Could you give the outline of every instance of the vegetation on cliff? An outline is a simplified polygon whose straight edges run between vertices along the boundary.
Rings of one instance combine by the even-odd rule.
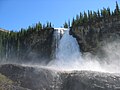
[[[0,90],[10,89],[11,86],[13,85],[13,81],[9,79],[5,76],[1,74],[0,75]],[[8,88],[8,87],[9,87],[9,88]]]
[[[33,61],[35,60],[39,62],[41,60],[45,60],[49,59],[50,60],[52,53],[52,47],[53,33],[54,29],[52,26],[51,22],[47,22],[46,26],[45,23],[43,26],[40,22],[33,26],[29,26],[27,29],[23,29],[23,28],[19,31],[18,32],[12,31],[8,31],[0,29],[0,58],[1,62],[4,61],[9,63],[10,61],[11,60],[16,62],[29,61]],[[84,12],[85,13],[80,13],[80,15],[76,15],[76,19],[73,18],[72,24],[70,32],[73,36],[75,36],[80,46],[81,51],[92,51],[101,45],[102,44],[98,42],[100,42],[107,37],[109,38],[111,33],[115,32],[119,32],[120,25],[119,20],[120,22],[120,11],[117,1],[116,3],[116,7],[114,11],[111,11],[109,7],[107,8],[103,8],[102,10],[98,10],[97,12],[88,10],[88,13]],[[64,28],[66,28],[70,27],[70,21],[67,22],[69,23],[65,22],[63,25]]]
[[[13,84],[13,81],[4,76],[5,75],[0,74],[0,85],[3,84]]]
[[[2,60],[6,62],[10,62],[10,60],[17,62],[23,62],[20,60],[26,60],[24,61],[28,60],[31,61],[29,60],[34,60],[34,59],[39,61],[39,59],[46,59],[50,58],[51,48],[52,38],[53,28],[51,24],[51,23],[48,22],[47,25],[42,25],[40,22],[38,23],[34,26],[30,26],[26,29],[23,29],[23,28],[18,32],[13,31],[5,32],[2,30],[0,30],[0,59],[2,63]]]
[[[113,17],[117,15],[120,15],[120,11],[117,1],[116,3],[116,7],[114,11],[111,11],[109,7],[108,8],[104,8],[100,10],[96,11],[98,12],[93,11],[89,11],[89,9],[87,14],[84,10],[84,13],[81,13],[80,11],[80,15],[76,15],[76,16],[75,20],[73,17],[72,23],[72,27],[81,26],[83,26],[84,24],[84,26],[93,24],[100,21],[105,18],[108,18]]]
[[[84,12],[84,14],[80,13],[80,15],[76,15],[76,19],[73,18],[72,25],[70,32],[70,34],[71,34],[75,37],[76,37],[77,40],[79,45],[80,45],[80,50],[84,52],[89,52],[99,50],[97,49],[104,45],[104,41],[107,42],[105,41],[115,40],[118,35],[119,37],[120,23],[120,11],[117,1],[116,3],[116,7],[114,11],[111,11],[109,7],[107,8],[108,9],[104,8],[100,11],[99,9],[97,12],[93,11],[92,13],[92,11],[88,11],[88,13]]]

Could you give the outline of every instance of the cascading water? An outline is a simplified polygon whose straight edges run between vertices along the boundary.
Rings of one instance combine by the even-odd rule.
[[[79,46],[76,39],[71,35],[69,33],[69,29],[61,28],[56,28],[54,32],[54,46],[55,50],[54,51],[54,55],[53,55],[55,59],[51,61],[48,65],[49,67],[62,71],[60,70],[64,71],[79,70],[87,70],[98,71],[105,72],[110,70],[105,70],[107,69],[102,67],[104,66],[101,66],[99,62],[100,60],[97,58],[88,53],[87,52],[86,56],[82,57],[79,49]]]
[[[65,33],[63,37],[61,39],[59,43],[59,47],[57,48],[58,52],[56,52],[56,59],[61,60],[66,60],[67,63],[69,61],[67,60],[73,59],[71,60],[76,59],[78,59],[80,55],[79,47],[75,38],[74,38],[70,35],[69,34],[69,30],[68,30],[66,31],[65,32]]]
[[[69,34],[69,29],[65,29],[61,28],[63,29],[57,29],[59,30],[55,31],[56,36],[55,37],[56,39],[54,40],[57,40],[56,45],[56,49],[55,53],[56,59],[52,61],[49,65],[55,66],[60,69],[69,70],[73,69],[73,70],[77,69],[80,64],[81,61],[82,63],[81,59],[82,61],[81,56],[81,54],[79,50],[79,46],[75,38]],[[62,34],[62,38],[60,38],[60,35]],[[62,32],[61,34],[60,32],[61,30]]]
[[[69,29],[59,28],[54,31],[53,48],[54,49],[55,47],[54,54],[55,59],[51,61],[48,65],[49,66],[33,65],[35,64],[29,65],[13,65],[11,64],[0,66],[0,73],[4,74],[12,79],[16,82],[19,81],[22,86],[22,87],[27,88],[31,90],[120,90],[120,74],[115,74],[108,73],[105,71],[104,73],[99,71],[104,71],[103,68],[107,70],[108,71],[110,71],[111,68],[111,72],[115,72],[119,73],[120,67],[119,69],[120,61],[120,54],[119,56],[120,43],[118,43],[108,44],[106,48],[105,46],[104,49],[106,52],[106,58],[103,59],[105,60],[109,60],[109,66],[108,64],[104,64],[104,66],[102,62],[102,69],[100,64],[101,63],[97,62],[101,60],[96,57],[95,56],[87,53],[83,58],[79,50],[79,46],[75,38],[70,35],[69,34]],[[16,75],[13,77],[11,76]],[[17,70],[17,71],[14,70],[18,69]],[[10,89],[13,90],[15,89]]]
[[[55,49],[54,53],[55,59],[51,61],[48,65],[49,66],[55,69],[66,71],[77,70],[87,70],[103,72],[118,72],[119,68],[119,67],[116,62],[118,62],[119,56],[118,58],[119,54],[119,47],[113,47],[115,46],[114,44],[110,44],[111,46],[109,48],[104,46],[104,49],[106,53],[106,57],[101,59],[104,59],[102,60],[96,56],[93,55],[89,53],[85,53],[87,54],[83,56],[85,57],[82,57],[79,49],[79,46],[76,39],[71,35],[69,33],[69,29],[60,28],[56,28],[58,29],[55,29],[54,36],[55,37],[54,44]],[[108,61],[109,63],[109,64],[102,62],[104,63],[100,63],[100,61]],[[117,52],[111,53],[109,52],[114,52],[110,50],[114,49]],[[107,54],[110,53],[109,55]],[[117,45],[119,45],[118,43]],[[114,62],[113,60],[114,58]]]
[[[53,50],[52,55],[53,56],[51,57],[56,58],[56,53],[58,49],[57,49],[59,45],[59,42],[62,37],[63,33],[64,35],[64,30],[66,29],[63,28],[55,28],[54,31],[53,38],[54,36],[53,41],[53,45],[52,43],[53,48],[52,52]]]

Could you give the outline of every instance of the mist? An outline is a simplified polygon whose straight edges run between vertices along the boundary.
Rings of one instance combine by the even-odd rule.
[[[98,50],[96,55],[94,55],[91,53],[90,52],[82,54],[79,49],[78,43],[77,43],[76,39],[69,35],[68,30],[63,36],[59,43],[59,46],[56,51],[57,51],[56,54],[56,59],[52,60],[47,66],[47,67],[55,69],[60,71],[64,71],[83,70],[98,71],[101,72],[116,73],[120,73],[120,66],[119,68],[120,64],[120,41],[118,40],[110,42],[105,42],[105,44],[99,49]]]
[[[40,54],[36,53],[38,54],[31,52],[30,51],[30,55],[29,55],[32,60],[31,61],[27,60],[21,61],[21,62],[14,60],[3,60],[2,59],[1,64],[18,64],[23,66],[27,66],[39,68],[46,68],[58,71],[69,71],[78,70],[76,71],[84,70],[97,71],[101,72],[116,73],[120,73],[120,40],[117,39],[113,41],[109,42],[105,41],[104,45],[100,48],[97,50],[96,54],[93,54],[89,52],[83,53],[80,52],[80,48],[76,39],[71,35],[69,35],[69,30],[65,29],[64,34],[62,29],[62,31],[57,31],[53,34],[55,35],[54,38],[55,41],[52,42],[54,42],[54,46],[53,44],[55,50],[53,50],[54,55],[52,56],[56,57],[52,60],[49,60],[50,62],[46,64],[47,60],[42,59],[41,58],[39,63],[39,58],[37,56]],[[61,36],[61,33],[64,35]],[[26,61],[28,62],[23,62]],[[60,28],[59,30],[61,30]]]

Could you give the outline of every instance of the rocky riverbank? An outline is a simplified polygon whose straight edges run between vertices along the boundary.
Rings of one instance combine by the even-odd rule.
[[[19,65],[5,64],[0,66],[0,73],[11,80],[13,83],[14,87],[19,87],[19,89],[11,89],[14,90],[28,90],[26,89],[35,90],[81,90],[79,89],[84,90],[120,90],[120,74],[113,74],[101,72],[87,71],[75,71],[63,72],[54,70],[49,68],[41,67],[34,67]],[[6,84],[9,85],[9,83]],[[7,89],[2,89],[5,90]],[[21,88],[23,89],[20,89]]]

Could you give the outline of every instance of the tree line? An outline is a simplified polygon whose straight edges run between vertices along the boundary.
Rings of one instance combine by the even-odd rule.
[[[5,32],[4,31],[0,31],[0,60],[4,60],[2,61],[10,59],[15,60],[20,60],[24,57],[25,53],[30,45],[31,43],[32,45],[32,41],[34,37],[31,37],[35,35],[37,36],[41,36],[39,37],[44,38],[44,36],[42,36],[47,34],[43,33],[47,30],[48,32],[49,30],[50,29],[54,27],[52,26],[51,22],[47,22],[47,24],[43,24],[43,25],[39,22],[37,23],[33,26],[30,26],[26,29],[21,28],[21,30],[17,32],[13,31],[9,31]]]
[[[21,30],[17,32],[13,31],[8,32],[0,31],[0,60],[2,60],[15,57],[15,55],[17,59],[22,59],[22,56],[24,56],[24,54],[27,49],[28,48],[24,48],[29,46],[30,42],[33,43],[30,40],[29,38],[29,41],[28,40],[29,37],[30,39],[30,34],[31,36],[35,35],[42,36],[43,38],[46,36],[43,36],[48,34],[44,34],[42,33],[46,30],[50,30],[48,29],[53,28],[53,24],[52,26],[51,22],[47,22],[47,23],[42,25],[40,22],[39,22],[34,25],[35,26],[30,26],[26,29],[21,28]],[[70,21],[69,19],[67,23],[66,21],[63,25],[64,28],[74,27],[84,25],[84,24],[99,20],[100,19],[109,17],[113,16],[120,15],[120,11],[117,1],[116,3],[116,7],[114,11],[111,11],[109,7],[108,8],[104,8],[100,10],[96,11],[98,12],[88,10],[87,14],[86,12],[82,13],[81,14],[81,11],[79,15],[76,15],[76,18],[73,18],[71,25],[70,26]]]
[[[111,11],[109,7],[108,8],[104,8],[100,10],[96,11],[98,12],[88,10],[88,12],[83,11],[85,12],[83,13],[80,12],[79,16],[77,13],[76,18],[73,18],[71,25],[72,27],[81,26],[87,23],[90,23],[94,21],[100,20],[100,19],[109,17],[113,16],[120,15],[120,11],[119,6],[116,0],[116,7],[114,11]],[[64,26],[66,24],[65,22]],[[68,27],[68,24],[67,25]]]

